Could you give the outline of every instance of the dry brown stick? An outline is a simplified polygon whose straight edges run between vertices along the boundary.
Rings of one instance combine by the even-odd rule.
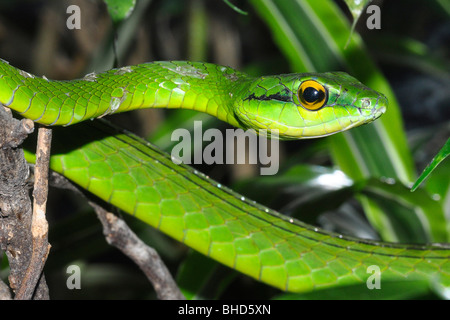
[[[179,289],[161,258],[155,250],[144,243],[128,226],[124,221],[115,215],[107,211],[96,203],[89,202],[96,212],[103,226],[103,232],[108,243],[114,246],[120,250],[138,265],[153,285],[159,299],[168,300],[181,300],[185,298]]]
[[[43,269],[49,252],[50,246],[48,242],[48,223],[45,216],[48,190],[48,177],[52,131],[47,128],[41,127],[38,132],[37,153],[35,172],[35,178],[33,195],[34,199],[33,206],[33,213],[31,227],[32,239],[33,247],[31,259],[20,287],[14,299],[23,300],[32,298],[36,287],[41,278]]]

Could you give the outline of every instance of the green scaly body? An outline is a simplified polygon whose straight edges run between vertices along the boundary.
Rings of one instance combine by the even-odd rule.
[[[372,265],[379,266],[384,280],[401,278],[434,277],[445,286],[450,286],[450,247],[446,245],[412,246],[381,243],[349,238],[327,232],[285,217],[240,196],[186,166],[174,164],[169,157],[133,135],[120,132],[105,124],[87,129],[83,123],[71,137],[90,142],[78,143],[79,148],[52,156],[51,167],[92,193],[212,258],[250,276],[281,289],[297,292],[343,284],[365,283],[368,277],[367,268]],[[0,102],[40,123],[66,125],[111,113],[146,107],[188,108],[206,112],[241,128],[266,129],[279,129],[280,137],[286,139],[324,136],[372,121],[383,113],[387,103],[384,97],[343,73],[313,74],[299,74],[252,78],[231,69],[210,64],[179,62],[160,62],[124,68],[74,81],[51,81],[34,77],[0,62]],[[311,78],[327,88],[326,105],[315,111],[306,110],[297,95],[300,84]]]

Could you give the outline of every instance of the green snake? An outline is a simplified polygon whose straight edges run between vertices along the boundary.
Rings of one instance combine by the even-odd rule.
[[[286,291],[299,292],[339,285],[360,284],[365,286],[370,274],[368,267],[375,265],[381,272],[381,280],[431,278],[446,287],[450,287],[450,248],[449,244],[409,245],[386,243],[352,238],[328,232],[280,214],[243,197],[187,166],[174,164],[170,157],[148,143],[129,133],[117,130],[102,122],[94,129],[85,128],[86,123],[79,124],[79,134],[70,137],[87,141],[52,156],[51,168],[95,195],[215,260],[263,282]],[[205,112],[242,129],[277,131],[280,139],[300,139],[326,136],[373,121],[383,114],[387,106],[387,99],[381,94],[365,86],[353,77],[341,72],[274,75],[254,78],[230,68],[206,63],[182,62],[155,62],[109,70],[104,73],[87,75],[83,79],[68,81],[55,81],[37,77],[13,67],[4,61],[0,61],[0,102],[25,117],[46,125],[69,125],[114,113],[143,108],[184,108]]]

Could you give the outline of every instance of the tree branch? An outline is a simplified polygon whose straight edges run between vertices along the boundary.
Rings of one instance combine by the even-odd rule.
[[[8,259],[10,268],[9,283],[13,292],[17,293],[23,285],[26,273],[32,263],[33,245],[31,230],[32,211],[30,198],[28,192],[29,188],[27,181],[29,174],[29,169],[24,157],[23,150],[18,147],[22,142],[34,129],[33,121],[25,119],[20,121],[13,118],[10,110],[0,105],[0,223],[0,248],[5,252]],[[40,299],[48,299],[49,295],[44,276],[40,273],[38,279],[27,298]]]
[[[96,212],[99,219],[103,226],[103,232],[108,243],[114,246],[120,250],[138,265],[153,285],[159,299],[170,300],[180,300],[185,299],[164,263],[156,251],[152,248],[148,246],[141,240],[137,236],[127,225],[124,221],[112,213],[108,212],[96,203],[89,202]]]
[[[38,132],[37,155],[35,169],[35,176],[33,196],[34,197],[32,221],[31,225],[32,241],[33,248],[30,262],[20,287],[16,295],[15,299],[21,300],[25,299],[27,300],[32,298],[34,291],[41,276],[50,248],[48,241],[48,223],[45,216],[48,191],[48,176],[50,157],[50,153],[52,132],[50,128],[41,127]]]

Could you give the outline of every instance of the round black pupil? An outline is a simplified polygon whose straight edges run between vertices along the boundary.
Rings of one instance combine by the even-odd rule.
[[[323,91],[320,91],[312,87],[307,87],[303,92],[303,97],[306,102],[311,103],[318,101],[320,101],[324,98],[324,94]]]

